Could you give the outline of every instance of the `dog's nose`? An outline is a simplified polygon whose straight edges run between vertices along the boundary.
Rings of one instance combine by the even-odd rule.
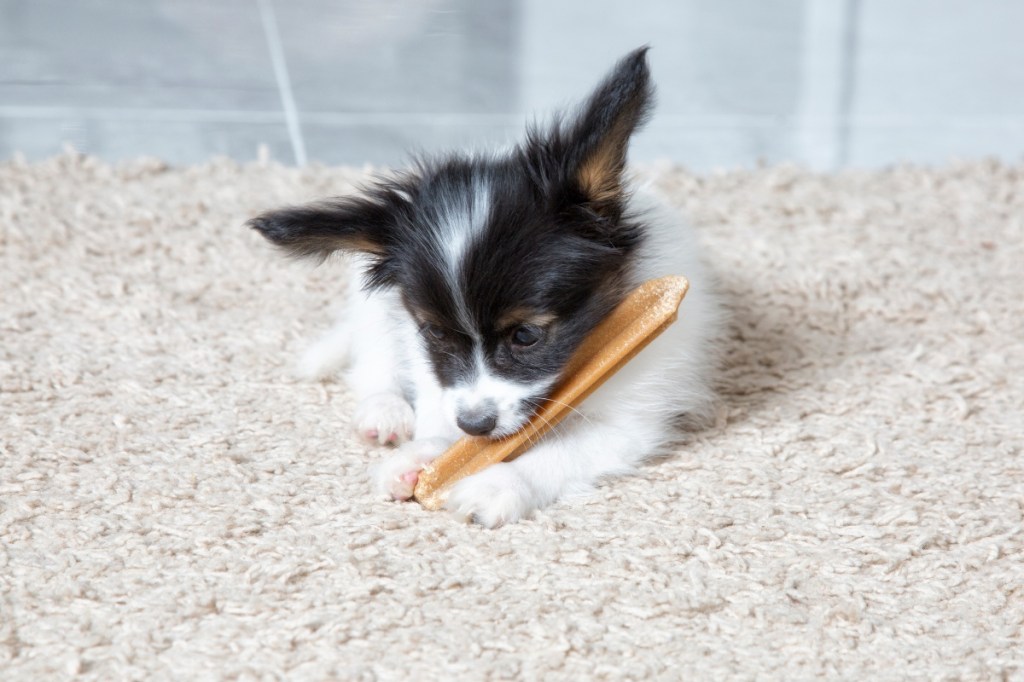
[[[461,410],[456,419],[458,427],[468,434],[476,436],[484,436],[493,431],[497,423],[497,415],[495,410],[489,406],[471,410]]]

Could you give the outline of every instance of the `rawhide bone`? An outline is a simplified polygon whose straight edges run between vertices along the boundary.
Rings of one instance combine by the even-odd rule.
[[[414,495],[423,507],[432,510],[441,509],[454,483],[491,465],[519,455],[539,439],[588,396],[676,320],[679,307],[689,287],[689,281],[683,276],[667,276],[645,282],[628,295],[584,340],[567,365],[565,378],[555,389],[548,400],[522,429],[504,438],[463,437],[420,472]]]

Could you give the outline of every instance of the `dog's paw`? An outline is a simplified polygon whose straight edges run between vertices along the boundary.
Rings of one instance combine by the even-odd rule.
[[[528,484],[510,463],[500,463],[454,484],[446,503],[447,508],[461,518],[491,528],[516,522],[530,515],[539,505],[533,492]]]
[[[396,452],[374,466],[372,471],[373,485],[378,492],[394,500],[404,501],[411,498],[420,472],[424,466],[433,460],[447,449],[449,441],[437,438],[410,441],[398,448]]]
[[[415,413],[407,401],[396,393],[385,392],[372,395],[361,403],[355,413],[353,422],[359,435],[369,441],[383,445],[399,445],[409,440],[413,435],[415,420]]]

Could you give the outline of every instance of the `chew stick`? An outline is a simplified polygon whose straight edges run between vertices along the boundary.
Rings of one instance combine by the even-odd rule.
[[[689,287],[688,279],[681,276],[667,276],[644,283],[628,295],[587,337],[569,361],[564,380],[555,390],[548,401],[521,430],[502,439],[465,436],[421,471],[413,496],[427,509],[436,510],[442,507],[452,486],[456,482],[491,465],[518,455],[539,439],[604,382],[670,325],[676,319],[679,306]]]

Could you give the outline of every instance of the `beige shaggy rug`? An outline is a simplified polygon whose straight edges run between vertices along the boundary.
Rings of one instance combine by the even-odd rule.
[[[341,383],[298,381],[292,371],[300,350],[327,327],[342,292],[340,265],[310,266],[282,259],[241,224],[260,208],[349,190],[360,170],[219,162],[177,170],[146,161],[116,167],[68,155],[41,164],[7,162],[0,170],[0,680],[609,679],[1024,679],[1024,168],[984,162],[822,176],[787,167],[701,176],[666,167],[644,170],[698,225],[732,313],[717,424],[693,435],[675,456],[520,524],[490,531],[370,495],[366,465],[383,454],[349,434],[350,397]]]

